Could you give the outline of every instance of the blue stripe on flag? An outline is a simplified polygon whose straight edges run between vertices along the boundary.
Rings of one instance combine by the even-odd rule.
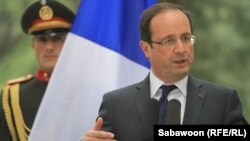
[[[75,23],[72,28],[72,32],[108,48],[113,50],[134,61],[148,68],[150,67],[150,65],[139,46],[140,35],[139,32],[139,26],[140,16],[143,10],[154,3],[156,3],[156,0],[109,0],[108,2],[104,0],[82,0],[78,13],[77,17]]]

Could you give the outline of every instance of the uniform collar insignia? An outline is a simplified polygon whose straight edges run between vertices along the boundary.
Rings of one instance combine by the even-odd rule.
[[[51,73],[46,72],[40,69],[38,69],[36,76],[38,80],[48,82],[51,76]]]

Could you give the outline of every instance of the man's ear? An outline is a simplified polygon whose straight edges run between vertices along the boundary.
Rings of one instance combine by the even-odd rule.
[[[144,55],[147,56],[145,57],[149,59],[150,57],[151,45],[150,47],[149,43],[143,40],[140,40],[140,46],[141,48],[144,53]]]

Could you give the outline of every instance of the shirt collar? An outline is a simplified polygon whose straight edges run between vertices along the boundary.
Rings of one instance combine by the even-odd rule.
[[[155,96],[157,93],[160,87],[164,84],[166,84],[167,86],[167,84],[159,79],[152,71],[151,69],[150,74],[150,94],[151,98],[155,97]],[[187,89],[188,75],[181,80],[173,84],[177,85],[176,86],[181,92],[185,97],[187,94]]]
[[[51,73],[43,71],[42,69],[38,69],[36,75],[37,79],[41,81],[48,82],[51,76]]]

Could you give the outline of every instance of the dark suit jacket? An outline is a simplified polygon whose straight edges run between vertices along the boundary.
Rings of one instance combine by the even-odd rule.
[[[103,130],[113,132],[117,140],[122,141],[140,141],[153,140],[153,124],[156,124],[158,119],[158,101],[150,98],[149,77],[148,75],[146,79],[141,82],[104,94],[103,99],[99,112],[99,116],[104,119]],[[238,96],[236,91],[230,88],[220,85],[201,80],[195,78],[190,75],[188,81],[186,105],[183,122],[183,124],[248,124],[242,114],[242,107]]]

